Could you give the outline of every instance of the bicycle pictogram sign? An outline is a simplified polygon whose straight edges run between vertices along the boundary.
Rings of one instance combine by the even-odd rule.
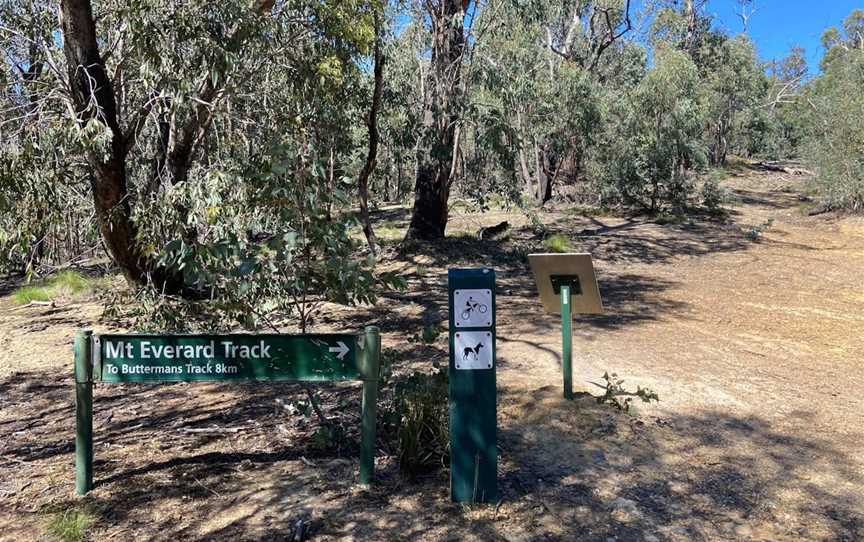
[[[492,298],[492,294],[491,290],[485,289],[460,289],[454,291],[454,301],[453,305],[455,326],[460,327],[491,327],[493,318]]]

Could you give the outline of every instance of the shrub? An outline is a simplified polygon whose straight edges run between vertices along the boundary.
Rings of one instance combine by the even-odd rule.
[[[606,371],[602,377],[606,385],[599,386],[605,390],[605,394],[597,398],[597,402],[601,404],[609,404],[622,412],[633,413],[634,409],[632,402],[633,398],[639,398],[642,402],[649,403],[653,401],[659,402],[659,395],[651,389],[638,387],[635,392],[629,391],[624,388],[624,380],[618,377],[617,373],[610,374]]]
[[[762,236],[765,231],[769,229],[772,225],[774,220],[773,218],[769,218],[764,222],[760,224],[751,226],[745,231],[745,235],[748,240],[755,242],[759,240]]]
[[[728,201],[728,196],[716,181],[710,179],[705,181],[702,187],[700,195],[702,206],[712,214],[718,214],[722,212],[721,206]]]
[[[571,252],[573,249],[569,239],[565,236],[557,234],[547,237],[543,242],[544,247],[551,252],[558,253],[562,253]]]
[[[54,514],[51,518],[48,524],[47,529],[51,536],[62,542],[83,542],[87,536],[87,530],[92,524],[94,520],[92,515],[87,511],[73,508]]]
[[[92,281],[81,273],[70,270],[66,270],[33,284],[23,286],[17,289],[12,295],[15,302],[22,305],[35,301],[50,301],[62,295],[75,295],[87,292],[92,289]]]
[[[448,397],[448,377],[446,371],[437,370],[431,374],[415,372],[406,378],[396,382],[393,388],[392,402],[383,411],[385,431],[397,451],[400,471],[410,477],[430,471],[447,464],[449,460]]]
[[[864,84],[864,50],[834,51],[834,56],[826,66],[823,75],[814,82],[808,92],[810,103],[814,105],[809,112],[812,117],[810,124],[810,133],[805,146],[805,152],[817,172],[816,182],[821,198],[829,207],[848,209],[854,211],[864,211],[864,129],[864,93],[860,90]]]

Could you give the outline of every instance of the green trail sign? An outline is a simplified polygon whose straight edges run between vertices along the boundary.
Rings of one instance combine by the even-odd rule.
[[[448,269],[450,350],[449,373],[449,397],[451,460],[451,499],[455,502],[489,503],[497,501],[497,427],[496,364],[495,272],[491,269]]]
[[[336,380],[353,380],[358,378],[357,351],[362,344],[362,335],[335,334],[278,335],[236,335],[103,335],[96,338],[100,361],[94,369],[95,378],[104,382],[187,381],[255,380],[327,381]]]
[[[380,349],[379,328],[369,326],[363,333],[345,334],[237,334],[215,335],[116,334],[94,335],[88,331],[78,332],[75,342],[76,419],[76,492],[83,495],[93,488],[93,383],[148,383],[190,381],[317,381],[362,380],[360,483],[369,484],[373,478]]]

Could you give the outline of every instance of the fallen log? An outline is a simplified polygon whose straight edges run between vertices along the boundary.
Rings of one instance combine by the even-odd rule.
[[[829,206],[823,205],[819,205],[807,211],[807,216],[815,216],[827,213],[833,210]]]
[[[14,311],[36,306],[44,306],[55,307],[55,301],[31,301],[24,305],[12,308],[10,311]]]
[[[761,161],[754,164],[753,163],[753,167],[762,170],[780,172],[785,173],[789,173],[789,170],[785,167],[777,163],[771,162]]]
[[[497,237],[508,230],[510,226],[508,221],[503,221],[493,226],[481,228],[478,232],[478,238],[482,240],[493,239]]]

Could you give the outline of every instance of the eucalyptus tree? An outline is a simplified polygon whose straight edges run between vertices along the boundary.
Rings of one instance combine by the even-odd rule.
[[[406,235],[406,239],[429,240],[443,238],[448,220],[450,191],[458,163],[461,127],[461,109],[463,105],[465,92],[462,82],[462,68],[466,46],[465,19],[470,0],[424,0],[423,5],[423,18],[428,24],[430,35],[430,62],[423,81],[423,113],[417,155],[414,202],[410,224]]]
[[[723,41],[721,46],[714,50],[713,61],[702,69],[710,96],[711,111],[709,113],[706,137],[710,142],[710,158],[713,165],[725,164],[732,140],[741,128],[740,121],[746,114],[761,106],[768,94],[769,81],[762,67],[757,61],[755,48],[749,39],[742,34],[734,38]]]
[[[724,164],[732,144],[740,138],[744,123],[757,117],[754,110],[767,99],[769,81],[757,58],[755,48],[751,40],[744,34],[732,37],[713,27],[713,17],[705,12],[705,1],[686,1],[679,11],[673,6],[660,10],[652,25],[650,41],[655,48],[670,44],[686,52],[699,70],[701,83],[708,93],[710,108],[707,116],[704,137],[708,145],[710,162],[714,165]]]
[[[626,203],[655,212],[669,204],[677,211],[683,210],[692,187],[691,170],[704,168],[706,162],[705,149],[700,138],[707,106],[707,95],[700,85],[699,71],[687,53],[668,46],[660,46],[655,52],[654,66],[636,86],[628,90],[623,100],[614,105],[612,114],[621,121],[609,124],[610,136],[602,143],[606,159],[597,173],[604,184]]]
[[[428,67],[428,59],[421,53],[428,49],[428,35],[422,23],[413,18],[410,22],[393,34],[392,38],[383,43],[383,55],[387,60],[387,74],[383,81],[382,102],[379,120],[382,148],[378,192],[383,200],[401,202],[406,194],[413,196],[413,188],[416,180],[418,151],[421,123],[423,115],[423,96],[425,77]]]
[[[53,150],[72,159],[89,180],[101,237],[110,255],[130,279],[140,283],[150,281],[160,289],[177,290],[184,286],[181,272],[159,264],[161,247],[174,238],[182,239],[185,246],[194,247],[218,213],[219,205],[201,206],[210,176],[267,152],[274,140],[287,137],[315,159],[331,157],[325,182],[333,183],[335,163],[352,152],[343,127],[356,120],[352,106],[360,78],[355,59],[367,53],[374,40],[373,14],[381,5],[357,0],[325,5],[317,2],[260,2],[251,7],[246,2],[178,2],[159,0],[132,3],[111,1],[63,0],[59,28],[50,6],[37,3],[28,15],[31,22],[51,21],[39,35],[29,36],[22,30],[34,26],[26,21],[0,30],[6,49],[19,42],[34,44],[42,67],[33,88],[41,111],[50,111],[50,115],[28,114],[26,119],[6,119],[16,127],[16,148],[29,148],[38,134],[57,129],[65,138]],[[38,131],[25,132],[19,129],[28,123],[40,126]]]
[[[822,40],[826,50],[821,62],[823,73],[807,84],[804,94],[809,107],[802,109],[805,114],[807,130],[804,152],[814,166],[817,174],[815,181],[821,197],[829,208],[844,208],[859,212],[864,211],[864,119],[864,107],[864,10],[854,10],[843,22],[842,29],[830,28],[824,34]]]
[[[543,204],[551,199],[555,182],[565,177],[575,178],[580,175],[595,136],[601,129],[605,88],[623,72],[631,73],[631,53],[639,48],[624,38],[632,29],[630,1],[601,1],[537,2],[525,5],[502,2],[503,7],[493,14],[507,22],[488,35],[478,47],[476,61],[486,73],[482,80],[490,95],[498,99],[503,113],[514,133],[514,163],[526,193],[534,201]],[[488,7],[480,17],[487,17],[490,11]]]
[[[63,150],[75,144],[72,135],[55,119],[64,112],[59,106],[63,89],[46,87],[46,81],[52,70],[52,60],[42,45],[51,41],[56,25],[56,15],[49,2],[0,0],[0,272],[25,271],[32,274],[41,264],[78,257],[91,240],[87,226],[91,214],[81,203],[88,189],[88,181],[79,160]]]

